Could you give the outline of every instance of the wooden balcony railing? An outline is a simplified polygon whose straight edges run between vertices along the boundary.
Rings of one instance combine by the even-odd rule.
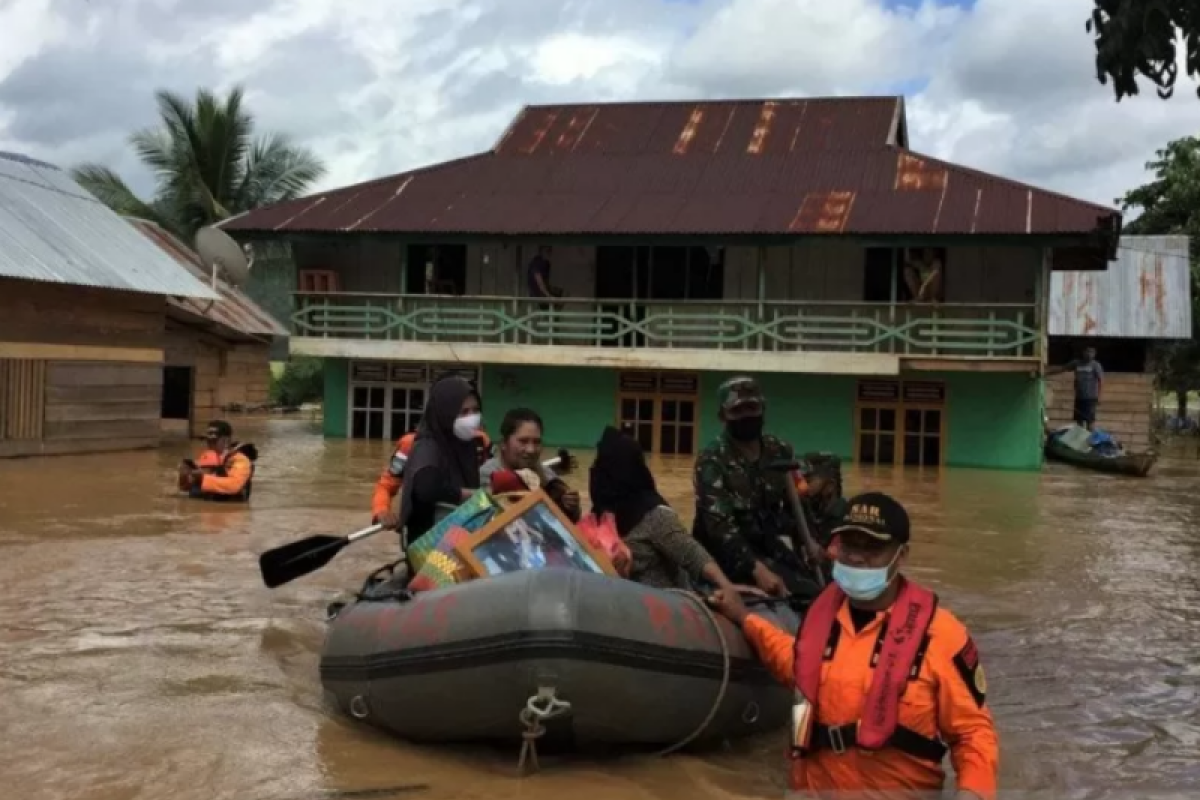
[[[513,297],[297,293],[291,331],[298,337],[526,346],[575,346],[673,348],[766,352],[848,352],[927,356],[962,356],[986,358],[1036,358],[1041,338],[1032,304],[952,304],[926,305],[785,301],[643,301],[561,298],[550,304],[527,298]]]

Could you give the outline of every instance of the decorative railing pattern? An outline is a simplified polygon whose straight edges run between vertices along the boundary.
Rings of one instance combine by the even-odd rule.
[[[676,348],[766,352],[854,352],[922,356],[1037,357],[1040,337],[1032,304],[971,305],[957,304],[924,305],[781,301],[643,301],[561,298],[550,304],[527,298],[462,296],[297,293],[291,328],[295,336],[345,339],[506,345]]]

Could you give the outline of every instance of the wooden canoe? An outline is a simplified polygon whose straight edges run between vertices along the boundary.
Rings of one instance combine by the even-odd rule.
[[[1101,472],[1139,477],[1147,477],[1158,459],[1158,455],[1152,451],[1108,457],[1078,451],[1063,444],[1055,436],[1047,440],[1044,451],[1047,459],[1069,464],[1082,468]]]

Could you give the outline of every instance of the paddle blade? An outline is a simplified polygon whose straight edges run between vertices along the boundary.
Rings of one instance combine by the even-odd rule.
[[[275,588],[319,569],[331,561],[334,556],[349,543],[349,538],[324,535],[316,535],[300,541],[290,543],[265,552],[259,557],[260,571],[266,588]]]

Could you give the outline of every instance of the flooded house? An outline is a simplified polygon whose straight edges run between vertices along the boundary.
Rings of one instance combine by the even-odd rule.
[[[1191,339],[1193,333],[1189,236],[1123,236],[1116,259],[1105,272],[1057,272],[1052,275],[1050,294],[1049,363],[1059,367],[1078,357],[1085,347],[1094,347],[1105,374],[1096,425],[1110,432],[1130,450],[1144,450],[1151,446],[1156,397],[1153,350],[1156,343]],[[1053,426],[1070,424],[1074,394],[1072,374],[1060,373],[1048,377],[1047,414]]]
[[[159,444],[167,298],[185,298],[202,303],[218,299],[214,291],[54,166],[18,155],[0,153],[0,457],[109,451],[153,447]]]
[[[768,397],[768,428],[803,448],[831,450],[861,463],[1035,469],[1042,463],[1042,424],[1051,276],[1061,270],[1104,272],[1118,252],[1120,212],[925,155],[910,141],[903,97],[587,104],[525,107],[486,151],[257,210],[221,224],[234,238],[288,246],[294,272],[290,351],[325,358],[325,435],[392,440],[418,424],[430,381],[452,371],[478,381],[490,426],[510,406],[531,406],[544,415],[549,443],[591,447],[605,424],[628,423],[649,452],[691,456],[719,431],[715,388],[732,373],[757,375]],[[529,264],[540,254],[549,262],[552,296],[536,294]]]
[[[219,280],[215,287],[220,300],[203,300],[185,297],[168,298],[165,330],[162,403],[163,431],[197,438],[202,437],[209,421],[232,413],[262,409],[269,403],[271,349],[274,339],[287,336],[287,329],[239,288]],[[165,252],[182,268],[200,280],[211,281],[211,274],[194,250],[152,221],[129,220],[144,235]]]

